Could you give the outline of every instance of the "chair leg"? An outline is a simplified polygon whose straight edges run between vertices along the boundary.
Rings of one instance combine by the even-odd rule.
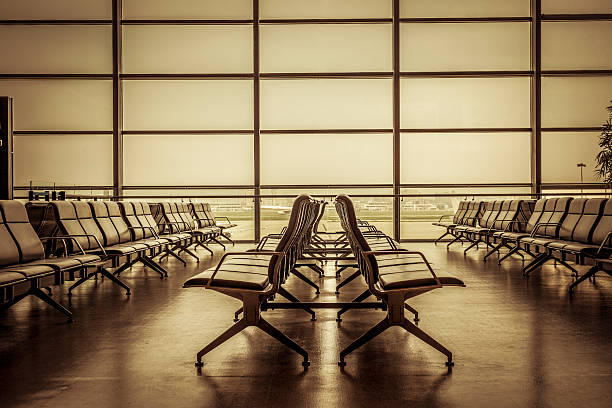
[[[130,297],[131,293],[130,288],[125,283],[121,281],[115,276],[107,270],[105,268],[101,268],[98,272],[109,279],[113,282],[126,290],[126,295]],[[72,289],[71,287],[70,290]]]
[[[199,257],[196,255],[190,250],[186,247],[183,247],[182,246],[181,251],[184,252],[189,255],[196,259],[196,262],[199,262]]]
[[[84,274],[86,274],[69,287],[68,292],[68,297],[72,296],[72,290],[76,288],[94,276],[98,273],[97,271],[93,273],[87,273],[87,269],[86,271],[85,269]]]
[[[434,243],[436,246],[438,242],[443,238],[448,235],[451,235],[448,231],[446,232],[434,241]]]
[[[224,250],[226,249],[225,245],[215,238],[212,238],[213,241],[220,245],[223,249]]]
[[[504,262],[504,260],[520,250],[520,248],[517,244],[515,247],[511,248],[509,252],[504,255],[500,258],[498,260],[498,265],[500,265],[503,260]],[[520,253],[519,254],[520,256]]]
[[[150,258],[146,256],[141,256],[140,260],[143,264],[147,266],[160,274],[161,279],[168,276],[167,271],[162,267],[155,262]]]
[[[273,326],[268,322],[264,319],[260,317],[258,322],[257,327],[302,356],[303,358],[302,366],[307,367],[310,365],[308,354],[305,350],[292,340]]]
[[[118,276],[123,272],[134,265],[138,260],[138,258],[128,261],[113,272],[113,274]]]
[[[238,322],[240,314],[242,314],[244,310],[244,308],[242,305],[235,313],[234,322]]]
[[[418,324],[419,320],[419,312],[415,309],[406,303],[404,303],[404,308],[414,314],[414,320],[415,324]]]
[[[166,255],[162,256],[162,258],[165,256],[171,256],[175,258],[181,262],[185,267],[186,265],[186,261],[176,254],[172,249],[166,248],[163,252]],[[160,260],[161,262],[161,257]]]
[[[479,241],[480,243],[481,241],[477,239],[478,240],[473,241],[472,244],[467,247],[464,251],[464,255],[472,248],[478,245]]]
[[[447,244],[447,249],[449,249],[452,244],[456,242],[461,240],[462,239],[458,236],[457,235],[454,239]]]
[[[321,277],[324,276],[324,270],[319,266],[315,264],[308,264],[306,266],[318,274],[320,278]]]
[[[335,294],[339,294],[339,289],[352,281],[357,278],[361,274],[360,270],[358,270],[355,272],[339,284],[337,285],[335,290]]]
[[[345,360],[344,360],[346,356],[366,343],[373,339],[384,331],[391,326],[388,319],[385,318],[357,339],[343,350],[341,351],[340,356],[338,363],[339,366],[344,367],[346,364]]]
[[[67,309],[63,306],[57,302],[39,288],[31,289],[31,294],[42,300],[48,304],[68,317],[69,322],[73,322],[72,312]]]
[[[371,294],[370,290],[368,288],[353,300],[351,301],[354,302],[360,302],[368,298]],[[342,322],[341,315],[344,313],[349,310],[351,310],[348,308],[344,308],[337,312],[337,316],[336,321],[338,322]]]
[[[486,254],[485,255],[483,259],[486,263],[487,258],[496,252],[502,247],[506,245],[505,244],[502,240],[502,242],[494,247]]]
[[[232,245],[233,246],[235,245],[234,241],[227,235],[222,233],[221,236],[222,236],[229,241]]]
[[[293,303],[298,303],[302,302],[299,299],[282,287],[280,287],[277,293]],[[302,309],[311,315],[311,321],[316,321],[316,316],[315,312],[311,309],[307,307],[305,307]]]
[[[582,282],[590,278],[595,275],[598,270],[598,266],[594,266],[591,268],[586,272],[582,275],[574,282],[569,286],[569,294],[573,294],[574,289]]]
[[[452,358],[452,353],[438,342],[421,329],[406,319],[404,319],[400,326],[426,343],[435,349],[447,356],[446,366],[451,367],[454,365]]]
[[[313,282],[307,277],[296,269],[295,268],[291,270],[291,273],[306,283],[314,288],[316,292],[314,293],[319,294],[320,294],[320,290],[318,285],[317,285]]]
[[[558,263],[570,270],[572,272],[572,276],[578,277],[578,271],[573,267],[563,260],[556,259]]]
[[[202,360],[201,362],[203,356],[211,351],[237,334],[248,326],[244,318],[229,328],[214,340],[197,353],[197,360],[195,364],[196,367],[202,367],[203,365]]]
[[[528,276],[531,272],[539,267],[549,260],[549,256],[546,254],[540,254],[526,266],[523,269],[523,274],[524,276]]]

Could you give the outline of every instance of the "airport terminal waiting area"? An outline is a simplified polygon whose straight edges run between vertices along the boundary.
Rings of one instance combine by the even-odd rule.
[[[206,355],[249,326],[255,326],[299,355],[299,364],[307,368],[311,363],[309,351],[264,318],[269,310],[298,309],[316,323],[318,309],[334,309],[339,326],[345,312],[357,314],[366,310],[382,310],[381,320],[339,350],[337,362],[340,367],[351,364],[350,354],[392,326],[398,326],[440,353],[439,364],[453,367],[453,352],[434,338],[442,333],[428,333],[419,327],[420,314],[411,304],[416,296],[438,289],[461,292],[461,296],[470,297],[469,286],[451,270],[440,270],[422,250],[411,250],[409,244],[400,244],[366,221],[357,218],[353,199],[341,194],[331,203],[300,194],[294,201],[287,224],[282,230],[264,237],[258,244],[239,250],[232,250],[231,229],[236,226],[227,217],[216,217],[207,203],[115,201],[60,201],[23,203],[15,200],[0,201],[0,300],[4,310],[31,295],[43,301],[32,307],[51,306],[78,325],[79,311],[55,300],[53,294],[59,285],[67,289],[68,300],[84,286],[94,284],[113,285],[129,299],[133,291],[121,276],[137,264],[152,272],[147,279],[165,279],[173,272],[168,262],[185,266],[219,250],[225,251],[219,261],[183,281],[184,290],[206,289],[236,299],[243,305],[231,311],[234,322],[200,350],[193,360],[198,371],[206,370]],[[571,284],[560,289],[569,297],[580,296],[577,286],[595,282],[598,275],[612,274],[612,199],[557,197],[533,200],[461,201],[453,217],[442,218],[436,223],[441,233],[436,250],[443,244],[449,252],[464,251],[467,262],[469,251],[485,248],[478,261],[494,267],[510,259],[522,259],[522,273],[526,280],[548,262],[572,275]],[[305,285],[315,298],[321,293],[320,280],[331,277],[335,278],[334,301],[300,301],[288,284],[289,280]],[[319,226],[328,205],[334,205],[342,230],[325,231]],[[358,296],[346,300],[342,294],[346,286],[360,279],[362,288]],[[299,315],[282,311],[293,324]],[[199,311],[198,317],[205,320],[207,311]],[[406,354],[402,363],[409,363],[411,356]]]

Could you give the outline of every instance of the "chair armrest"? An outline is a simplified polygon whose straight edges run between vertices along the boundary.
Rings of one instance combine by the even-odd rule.
[[[537,223],[534,227],[533,231],[531,232],[530,237],[534,237],[535,236],[538,229],[543,226],[557,226],[561,224],[559,223]]]
[[[228,256],[233,255],[252,255],[255,253],[251,251],[243,251],[239,252],[228,252],[224,254],[219,262],[216,267],[213,273],[210,277],[204,289],[210,289],[211,284],[219,270],[223,262]],[[258,251],[256,255],[275,255],[284,256],[284,252],[270,251]]]
[[[70,234],[68,235],[63,235],[63,237],[84,237],[93,238],[97,245],[100,250],[101,250],[106,258],[107,254],[104,248],[96,236],[92,234]],[[81,249],[82,251],[82,246]]]
[[[224,216],[215,216],[214,218],[216,219],[214,220],[219,219],[223,219],[227,221],[227,223],[230,223],[231,225],[231,222],[228,217]]]
[[[453,214],[444,214],[446,215],[442,215],[438,220],[438,222],[440,222],[446,217],[450,217],[455,215]]]
[[[596,253],[598,255],[601,253],[606,245],[607,242],[612,242],[612,231],[611,231],[609,232],[608,232],[602,243],[598,249]]]
[[[53,240],[59,240],[63,241],[65,248],[65,255],[67,255],[67,250],[66,239],[68,239],[74,241],[81,252],[81,253],[85,255],[85,252],[80,244],[76,238],[77,237],[67,236],[57,236],[55,237],[41,237],[40,239],[41,243],[42,241]]]

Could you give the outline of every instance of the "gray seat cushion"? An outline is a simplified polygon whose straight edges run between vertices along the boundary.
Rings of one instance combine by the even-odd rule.
[[[239,265],[228,265],[221,267],[215,276],[212,283],[212,287],[221,287],[242,289],[264,290],[269,284],[267,268],[260,268],[249,266],[247,267]],[[214,271],[214,267],[190,278],[184,283],[184,287],[195,287],[207,285],[210,277]],[[263,269],[266,273],[261,273],[258,269]]]
[[[384,290],[399,289],[405,289],[416,288],[435,285],[437,284],[430,272],[424,265],[420,266],[412,266],[409,271],[405,266],[396,267],[395,271],[389,270],[385,273],[379,275],[379,281]],[[436,274],[439,280],[442,285],[447,285],[464,286],[464,282],[458,278],[448,275],[440,275]]]
[[[13,272],[2,269],[0,272],[0,286],[7,286],[16,284],[27,281],[26,277],[22,274],[17,272]]]

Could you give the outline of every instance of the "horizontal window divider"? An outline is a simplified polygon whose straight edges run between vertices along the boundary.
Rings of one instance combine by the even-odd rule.
[[[393,21],[391,17],[387,18],[321,18],[299,19],[260,19],[258,23],[262,24],[336,24],[389,24]]]
[[[399,187],[402,188],[494,188],[517,187],[531,187],[531,183],[525,182],[527,183],[462,183],[451,183],[447,184],[437,183],[430,183],[408,184],[400,184]]]
[[[24,20],[11,19],[7,20],[0,20],[0,25],[111,25],[113,20],[89,19],[74,20],[54,19],[40,19]]]
[[[388,128],[384,129],[272,129],[260,130],[260,134],[369,134],[388,133],[392,133],[393,129]]]
[[[75,186],[67,185],[35,185],[33,182],[32,186],[15,186],[14,189],[19,191],[40,190],[44,189],[53,190],[78,190],[82,191],[101,190],[113,190],[113,186],[85,186],[79,185]]]
[[[253,130],[238,130],[228,129],[214,130],[208,129],[206,130],[123,130],[122,133],[124,135],[215,135],[219,134],[234,135],[238,135],[253,134]]]
[[[530,132],[532,128],[528,127],[519,127],[515,128],[400,128],[400,133],[492,133],[515,132]]]
[[[427,17],[405,18],[400,18],[400,23],[471,23],[504,22],[531,22],[532,18],[528,16],[523,17],[521,16],[507,17],[499,16],[497,17]]]
[[[253,19],[124,19],[120,21],[122,25],[249,25],[253,24]]]
[[[608,20],[612,20],[612,14],[542,14],[542,21],[585,21]]]
[[[107,74],[97,73],[23,73],[25,74],[17,73],[0,73],[0,79],[105,79],[110,80],[114,77],[112,73]]]
[[[596,76],[612,76],[612,69],[575,69],[571,70],[542,70],[542,76],[566,76],[573,77]]]
[[[22,136],[33,135],[112,135],[114,131],[110,130],[15,130],[12,134]]]
[[[354,188],[392,188],[393,186],[391,183],[387,184],[382,183],[380,184],[334,184],[320,185],[316,184],[308,185],[262,185],[259,187],[262,189],[331,189]]]
[[[123,186],[124,190],[195,190],[216,189],[243,190],[250,190],[254,189],[254,185],[185,185],[181,186],[173,185],[157,185],[153,186],[141,185],[129,185],[127,186]]]
[[[494,192],[489,193],[443,193],[421,194],[402,194],[398,196],[401,198],[408,198],[431,197],[457,197],[466,199],[470,198],[483,197],[498,197],[502,196],[513,197],[530,197],[534,195],[534,194],[530,192],[520,193]]]
[[[604,183],[599,183],[593,182],[591,183],[542,183],[542,188],[545,189],[583,189],[581,188],[588,189],[605,189],[609,187]]]
[[[188,79],[241,79],[241,80],[254,78],[254,73],[193,73],[177,74],[175,73],[171,74],[125,73],[120,75],[120,78],[124,80],[160,80],[175,79],[179,80]]]
[[[404,78],[409,77],[427,78],[444,77],[480,77],[484,78],[497,77],[517,77],[532,76],[534,73],[530,70],[510,70],[506,71],[500,70],[495,71],[422,71],[416,72],[404,71],[400,72],[400,77]]]
[[[601,131],[601,126],[596,126],[592,127],[542,127],[541,130],[543,132],[584,132],[597,131]]]
[[[244,198],[253,199],[256,197],[253,195],[231,195],[226,195],[130,195],[116,196],[112,198],[119,200],[128,199],[139,199],[156,200],[179,199],[182,201],[186,199],[188,203],[192,199],[226,198],[225,199],[237,198],[246,199]]]
[[[332,79],[337,78],[368,78],[372,79],[383,78],[392,78],[393,73],[389,71],[390,72],[330,72],[308,73],[260,73],[260,79],[290,79],[313,78],[328,78]]]

